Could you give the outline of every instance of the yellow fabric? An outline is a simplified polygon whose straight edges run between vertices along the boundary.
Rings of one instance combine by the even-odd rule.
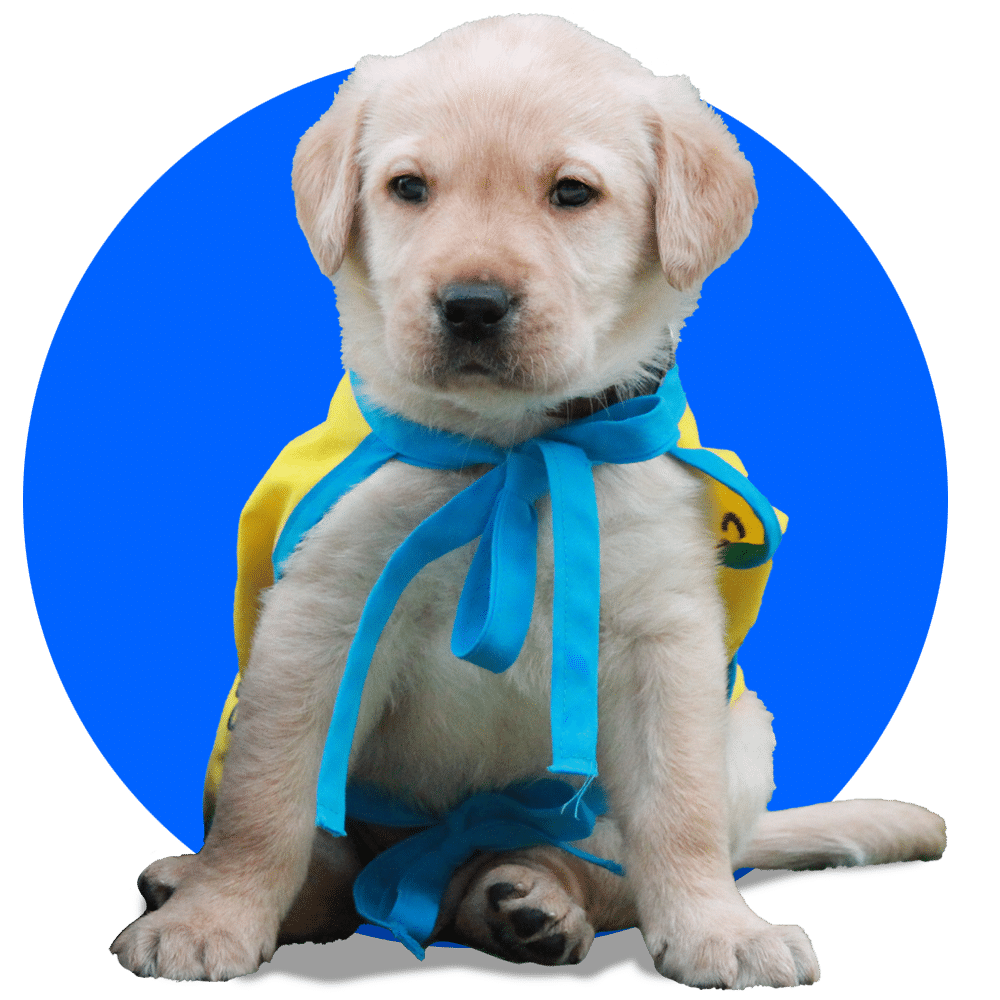
[[[771,566],[769,562],[752,569],[739,569],[721,566],[718,572],[719,585],[727,612],[726,644],[729,657],[735,655],[756,619]],[[705,474],[708,486],[709,520],[719,538],[719,543],[742,541],[755,544],[764,544],[764,528],[743,498]],[[681,447],[697,448],[702,447],[693,415],[688,406],[679,424]],[[746,477],[748,471],[734,452],[713,448],[706,448],[727,462]],[[783,534],[787,527],[788,517],[775,507],[775,512]],[[739,526],[744,528],[745,536],[740,537]]]
[[[334,396],[325,422],[291,441],[278,456],[249,499],[241,515],[237,544],[238,575],[235,595],[234,626],[240,674],[247,664],[259,609],[259,594],[273,583],[272,551],[285,521],[309,490],[353,451],[370,430],[354,400],[349,380],[345,375]],[[751,569],[719,568],[719,584],[727,612],[726,647],[732,659],[757,616],[771,563]],[[707,514],[721,543],[740,541],[764,544],[764,528],[742,498],[707,475],[709,506]],[[209,821],[214,810],[215,792],[220,781],[238,701],[239,673],[225,702],[206,776],[204,812]],[[701,447],[693,414],[688,407],[679,423],[681,448]],[[708,448],[745,475],[746,471],[735,453]],[[733,702],[745,689],[742,671],[738,666]],[[782,532],[787,524],[787,516],[776,510]]]
[[[736,703],[742,695],[747,690],[744,675],[741,667],[737,662],[735,670],[735,677],[733,689],[730,698],[729,704],[732,705]]]

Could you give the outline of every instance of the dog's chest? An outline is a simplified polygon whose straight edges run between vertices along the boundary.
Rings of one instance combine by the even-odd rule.
[[[497,675],[453,656],[450,647],[451,625],[476,544],[464,546],[425,567],[405,590],[380,640],[369,676],[386,677],[391,696],[372,734],[356,748],[354,772],[358,779],[376,782],[397,797],[431,808],[447,808],[477,789],[498,788],[542,772],[551,760],[549,705],[553,573],[551,519],[547,500],[538,502],[537,574],[531,623],[522,652],[510,669]],[[630,669],[622,652],[642,629],[661,633],[671,594],[714,591],[714,549],[704,525],[698,481],[671,459],[663,458],[631,466],[602,466],[595,468],[595,486],[601,523],[601,567],[600,600],[602,674]],[[467,473],[442,473],[391,463],[360,486],[324,520],[308,547],[322,546],[331,560],[349,561],[354,585],[369,589],[389,555],[426,516],[431,514],[476,477]],[[335,535],[352,541],[338,552],[329,549]]]

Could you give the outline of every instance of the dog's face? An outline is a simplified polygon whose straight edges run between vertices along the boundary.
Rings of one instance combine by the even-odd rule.
[[[655,78],[619,50],[558,19],[535,16],[479,22],[453,30],[405,57],[363,60],[328,112],[301,140],[293,173],[300,221],[322,270],[335,279],[343,323],[345,364],[361,375],[375,401],[423,423],[508,441],[538,433],[559,403],[618,386],[626,393],[669,357],[684,319],[694,310],[702,280],[744,240],[756,199],[750,168],[726,129],[684,78]]]

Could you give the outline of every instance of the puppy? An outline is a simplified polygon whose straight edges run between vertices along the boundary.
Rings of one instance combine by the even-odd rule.
[[[345,363],[367,408],[510,453],[572,421],[651,392],[671,368],[680,328],[696,306],[702,283],[746,238],[756,201],[752,171],[724,126],[684,77],[656,78],[619,50],[557,18],[515,16],[465,24],[404,57],[363,59],[329,111],[301,140],[292,171],[299,219],[320,268],[336,285]],[[770,925],[747,908],[730,874],[738,867],[805,868],[938,858],[945,847],[943,822],[920,807],[885,801],[839,802],[770,814],[772,718],[752,691],[726,703],[726,619],[718,588],[716,540],[707,524],[704,479],[670,454],[643,461],[594,463],[592,477],[600,528],[597,769],[610,806],[578,848],[625,866],[623,877],[550,843],[478,850],[458,865],[443,893],[434,931],[516,961],[579,962],[599,930],[639,926],[659,973],[692,986],[780,986],[814,982],[820,973],[810,942],[799,927]],[[440,469],[390,459],[347,492],[306,535],[263,600],[211,829],[201,853],[155,862],[139,879],[150,909],[116,938],[111,950],[137,975],[220,980],[254,971],[282,942],[347,937],[359,924],[350,889],[364,863],[404,835],[378,823],[352,823],[345,838],[316,829],[317,782],[334,704],[367,598],[389,561],[422,522],[490,473],[491,460]],[[512,667],[496,674],[455,658],[447,639],[477,545],[464,544],[421,568],[392,611],[365,679],[350,755],[350,780],[433,817],[444,816],[474,795],[542,778],[552,759],[554,541],[550,498],[544,489],[532,501],[538,520],[537,573],[529,626]]]

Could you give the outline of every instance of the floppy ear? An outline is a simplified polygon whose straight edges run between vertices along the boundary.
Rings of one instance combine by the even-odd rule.
[[[321,271],[331,278],[340,267],[346,251],[361,183],[361,173],[358,162],[358,150],[364,110],[364,92],[356,70],[340,88],[330,109],[300,139],[293,161],[292,180],[298,220]]]
[[[659,255],[668,283],[680,290],[694,290],[741,245],[748,233],[757,198],[752,169],[719,116],[703,102],[686,76],[659,78],[656,112],[653,125],[658,174],[655,195],[655,217]]]

